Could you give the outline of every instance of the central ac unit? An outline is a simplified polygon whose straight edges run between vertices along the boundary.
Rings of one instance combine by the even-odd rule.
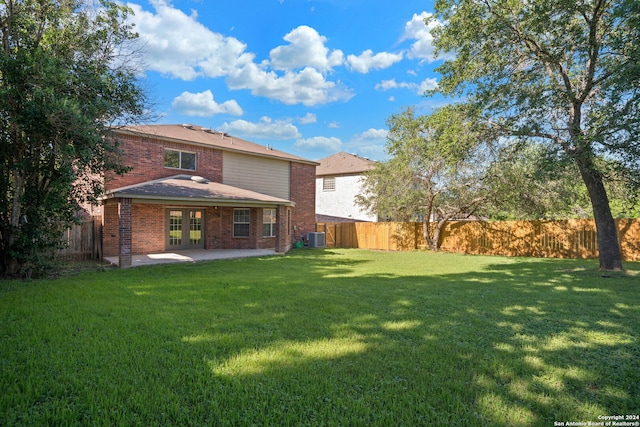
[[[308,239],[308,247],[311,248],[322,248],[326,247],[326,243],[325,234],[324,232],[309,232],[307,237]]]

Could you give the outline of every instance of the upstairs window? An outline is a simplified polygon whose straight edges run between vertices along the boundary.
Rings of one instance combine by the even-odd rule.
[[[196,155],[195,153],[180,151],[179,150],[165,149],[164,162],[164,166],[167,168],[171,168],[187,170],[196,171]]]
[[[335,191],[335,177],[326,177],[324,178],[323,179],[323,191]]]

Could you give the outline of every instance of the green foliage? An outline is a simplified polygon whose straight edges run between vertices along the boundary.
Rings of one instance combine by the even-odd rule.
[[[516,142],[525,138],[546,142],[550,150],[571,159],[586,186],[597,225],[602,269],[621,269],[619,248],[605,184],[607,175],[598,159],[603,157],[618,162],[630,182],[640,182],[640,64],[638,60],[640,33],[640,3],[634,0],[563,0],[551,2],[544,0],[438,0],[436,4],[436,14],[433,18],[445,23],[434,30],[434,41],[439,51],[454,51],[456,58],[445,62],[439,69],[443,76],[437,89],[446,95],[465,96],[468,102],[497,133]]]
[[[3,43],[0,59],[0,160],[3,169],[0,175],[0,233],[0,274],[25,274],[22,268],[26,263],[35,263],[58,245],[61,237],[60,231],[76,217],[82,204],[95,201],[101,190],[100,177],[104,171],[124,172],[116,142],[105,138],[108,125],[142,117],[145,99],[136,77],[130,43],[137,37],[124,21],[130,10],[117,4],[105,1],[97,5],[80,1],[23,1],[0,1],[0,31]]]
[[[425,224],[425,236],[432,249],[438,249],[438,235],[444,222],[453,218],[463,218],[472,215],[486,199],[486,188],[484,184],[484,175],[492,158],[492,151],[484,128],[474,122],[474,113],[465,105],[451,105],[438,110],[430,116],[416,116],[412,107],[388,119],[389,133],[386,148],[390,157],[389,161],[377,163],[375,168],[366,174],[361,194],[356,199],[357,203],[384,218],[404,221],[411,220],[422,220]],[[434,217],[438,222],[434,229],[430,222]]]
[[[491,200],[482,212],[488,218],[501,220],[508,219],[561,219],[590,217],[589,200],[576,168],[572,163],[560,160],[547,150],[546,146],[537,144],[519,146],[512,149],[504,148],[499,159],[492,167],[488,175],[493,190]]]
[[[498,159],[491,167],[487,177],[487,183],[491,188],[490,201],[483,206],[481,215],[491,219],[506,220],[593,218],[589,197],[575,164],[565,157],[559,156],[550,150],[547,145],[522,143],[514,147],[507,147],[501,151]],[[617,218],[636,218],[640,212],[640,204],[637,196],[637,192],[622,173],[619,163],[600,158],[598,162],[601,169],[606,172],[607,179],[606,184],[610,196],[612,213]]]
[[[600,273],[594,261],[489,257],[427,252],[390,252],[355,250],[299,250],[284,256],[87,272],[56,280],[0,281],[0,424],[15,426],[53,425],[300,426],[446,426],[549,426],[555,421],[594,421],[602,414],[634,414],[640,406],[640,296],[637,285],[640,263],[628,263],[629,273]]]

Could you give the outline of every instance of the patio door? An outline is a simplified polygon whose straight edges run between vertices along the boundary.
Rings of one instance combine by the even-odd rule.
[[[168,250],[191,249],[200,249],[204,247],[204,211],[195,209],[169,209],[167,212],[167,232],[166,237]]]

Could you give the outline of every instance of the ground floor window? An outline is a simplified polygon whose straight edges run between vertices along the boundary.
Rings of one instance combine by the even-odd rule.
[[[202,210],[190,209],[169,209],[167,212],[167,245],[169,249],[191,249],[202,248],[204,245],[204,231],[203,224],[204,214]]]
[[[249,237],[250,223],[250,209],[246,208],[236,208],[233,212],[233,237]]]
[[[275,235],[276,213],[276,209],[263,209],[263,237],[274,237]]]

